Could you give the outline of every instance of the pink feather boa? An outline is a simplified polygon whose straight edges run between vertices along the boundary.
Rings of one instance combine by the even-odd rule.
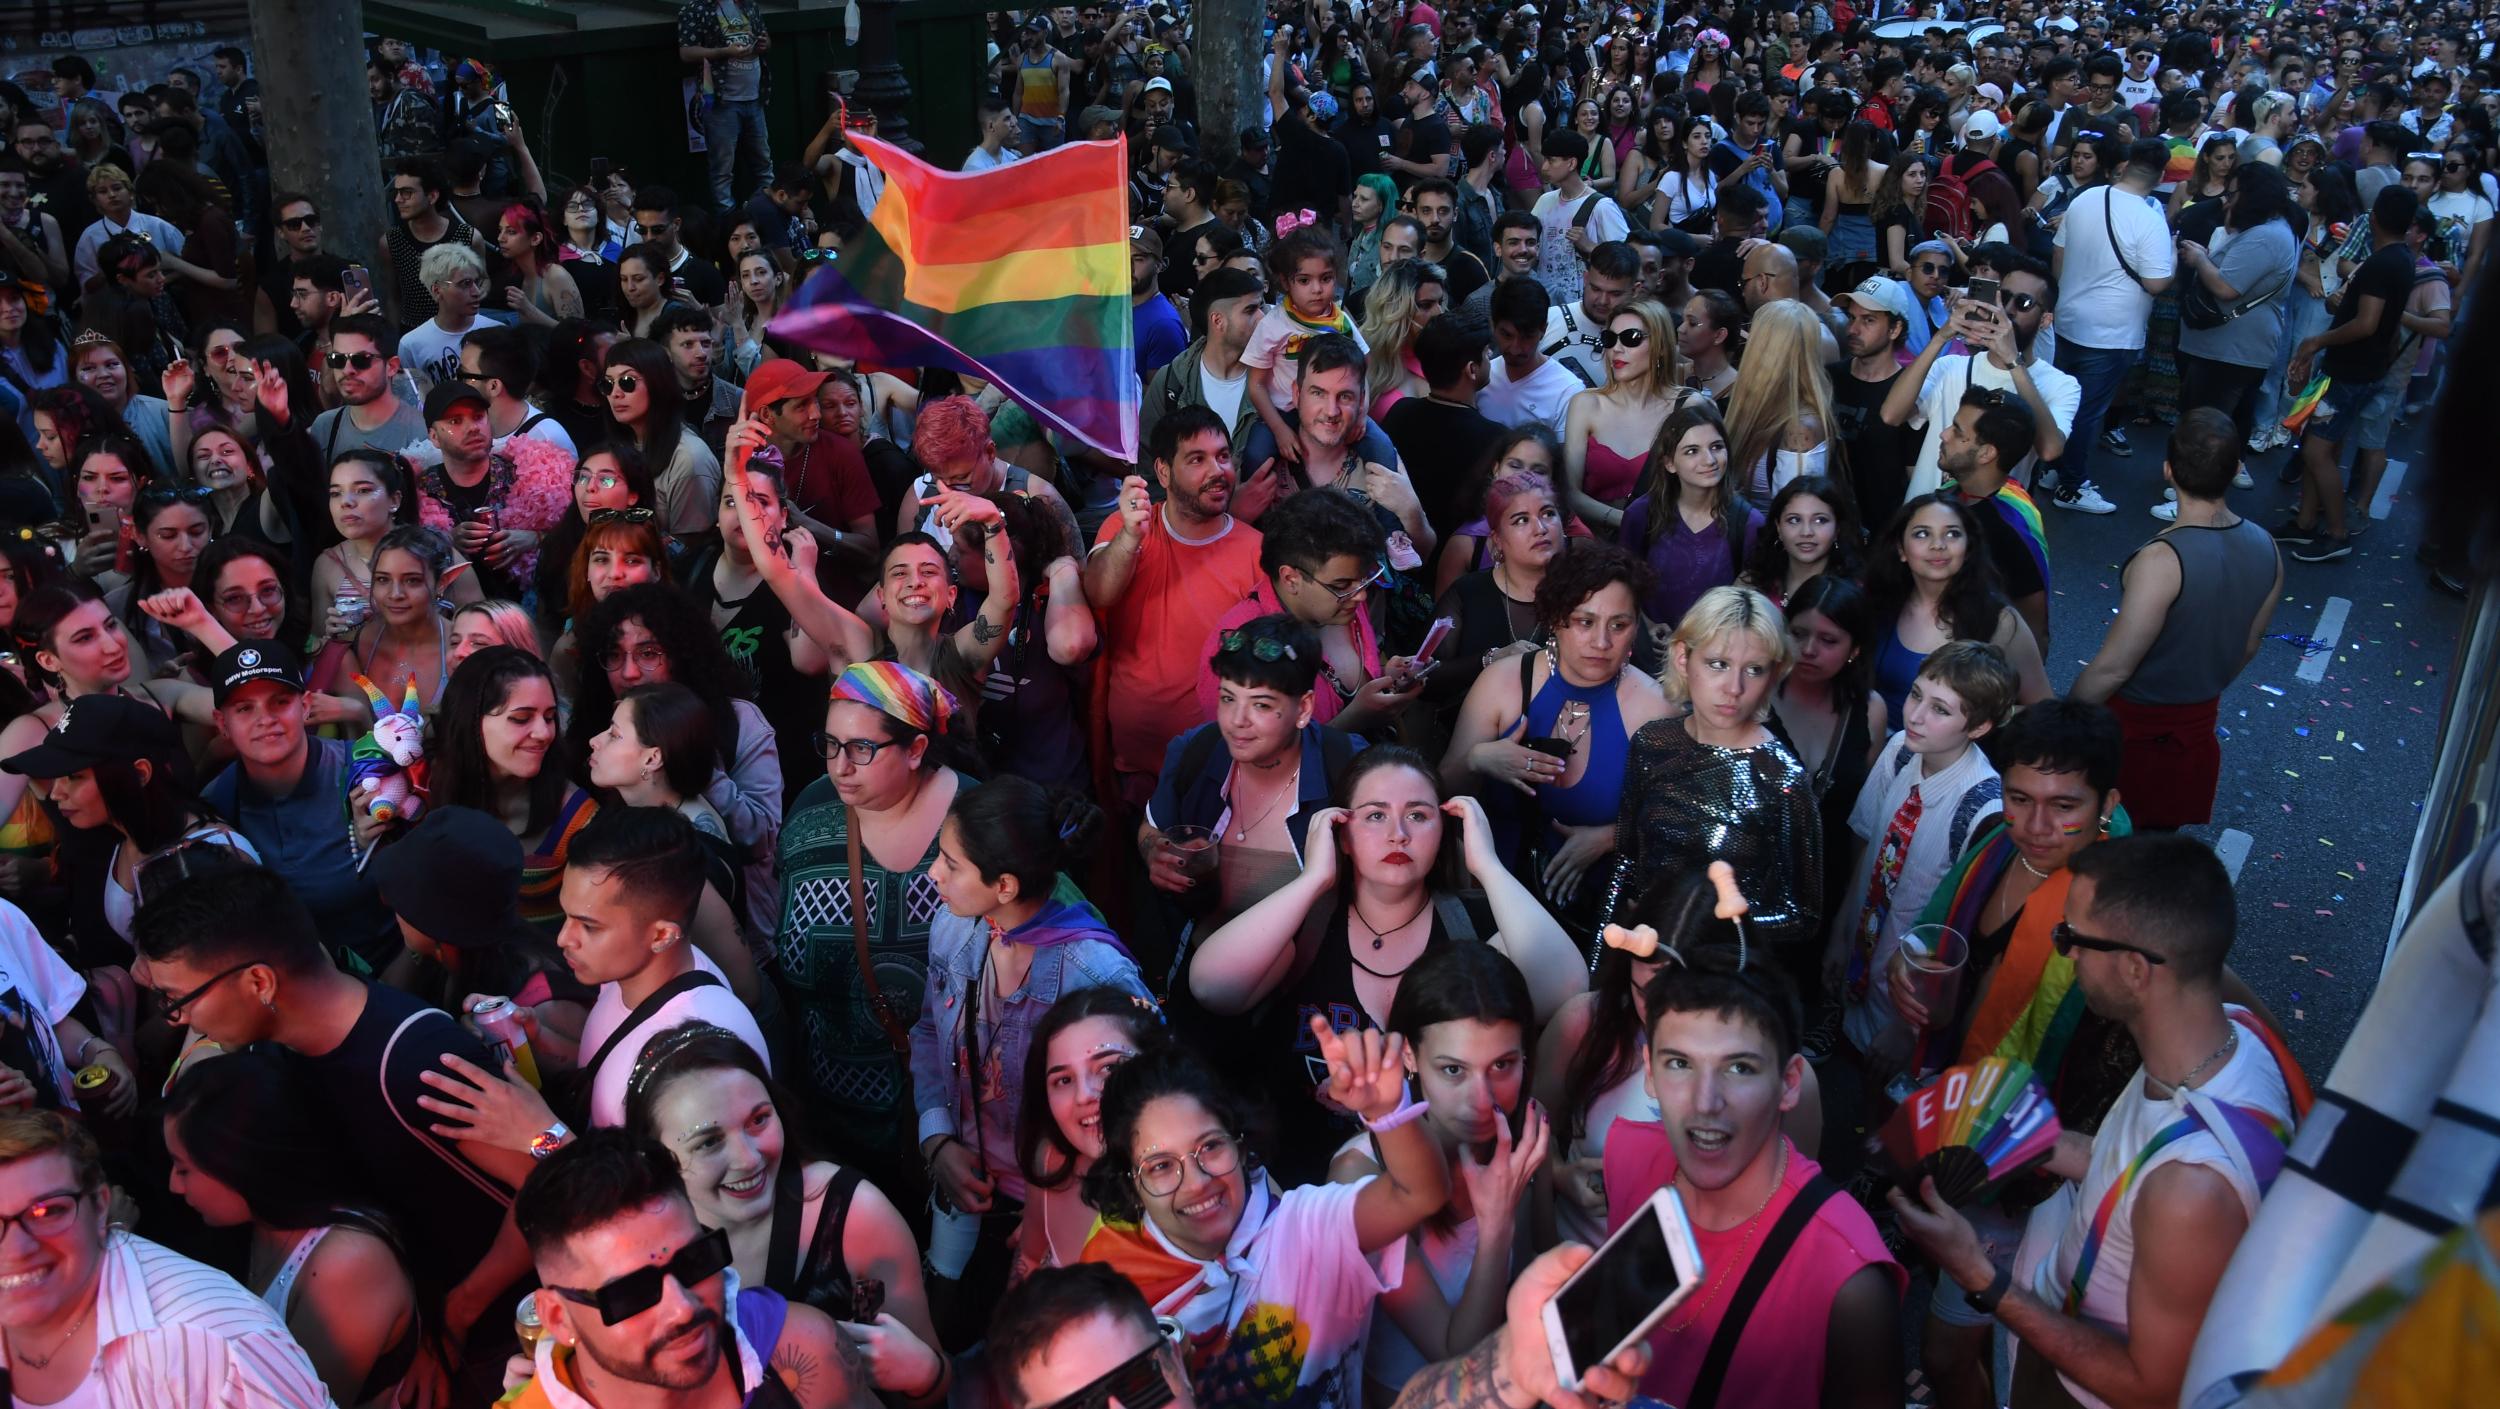
[[[553,528],[573,504],[574,456],[554,444],[530,435],[512,436],[497,454],[510,459],[515,469],[510,489],[495,506],[500,526],[543,535]],[[449,535],[455,527],[449,507],[429,494],[420,494],[420,521]],[[512,574],[524,583],[534,579],[538,551],[531,549],[516,564]]]

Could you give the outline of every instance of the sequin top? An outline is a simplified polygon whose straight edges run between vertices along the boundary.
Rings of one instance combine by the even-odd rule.
[[[1749,748],[1726,748],[1695,741],[1682,719],[1669,718],[1646,723],[1631,739],[1618,830],[1618,850],[1628,860],[1627,894],[1634,894],[1660,875],[1683,869],[1700,870],[1713,860],[1729,861],[1752,908],[1748,926],[1757,939],[1785,952],[1821,942],[1823,833],[1811,777],[1791,751],[1772,737]]]

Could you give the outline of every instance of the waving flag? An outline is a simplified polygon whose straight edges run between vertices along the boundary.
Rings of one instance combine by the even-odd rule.
[[[864,233],[835,263],[820,266],[769,330],[818,351],[896,366],[942,367],[992,382],[1045,425],[1116,459],[1135,461],[1139,395],[1130,298],[1127,169],[1123,142],[1080,142],[982,173],[943,172],[878,139],[855,133],[850,139],[888,178]]]

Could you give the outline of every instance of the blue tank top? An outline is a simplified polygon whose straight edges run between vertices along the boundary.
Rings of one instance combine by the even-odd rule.
[[[1613,823],[1619,818],[1621,790],[1628,744],[1620,710],[1615,679],[1588,688],[1571,684],[1556,668],[1527,705],[1524,732],[1527,737],[1552,737],[1566,702],[1577,702],[1586,707],[1589,725],[1581,744],[1590,751],[1579,781],[1567,787],[1549,784],[1538,787],[1539,803],[1554,824],[1577,827]]]
[[[1886,624],[1875,662],[1875,689],[1887,704],[1889,727],[1898,728],[1905,711],[1907,694],[1928,654],[1912,650],[1900,642],[1897,619]]]

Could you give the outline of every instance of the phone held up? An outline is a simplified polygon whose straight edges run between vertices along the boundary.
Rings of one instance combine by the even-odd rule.
[[[1564,1388],[1577,1393],[1587,1372],[1642,1340],[1701,1284],[1703,1268],[1689,1220],[1673,1187],[1661,1188],[1628,1219],[1557,1292],[1543,1310],[1545,1332],[1558,1378]]]

